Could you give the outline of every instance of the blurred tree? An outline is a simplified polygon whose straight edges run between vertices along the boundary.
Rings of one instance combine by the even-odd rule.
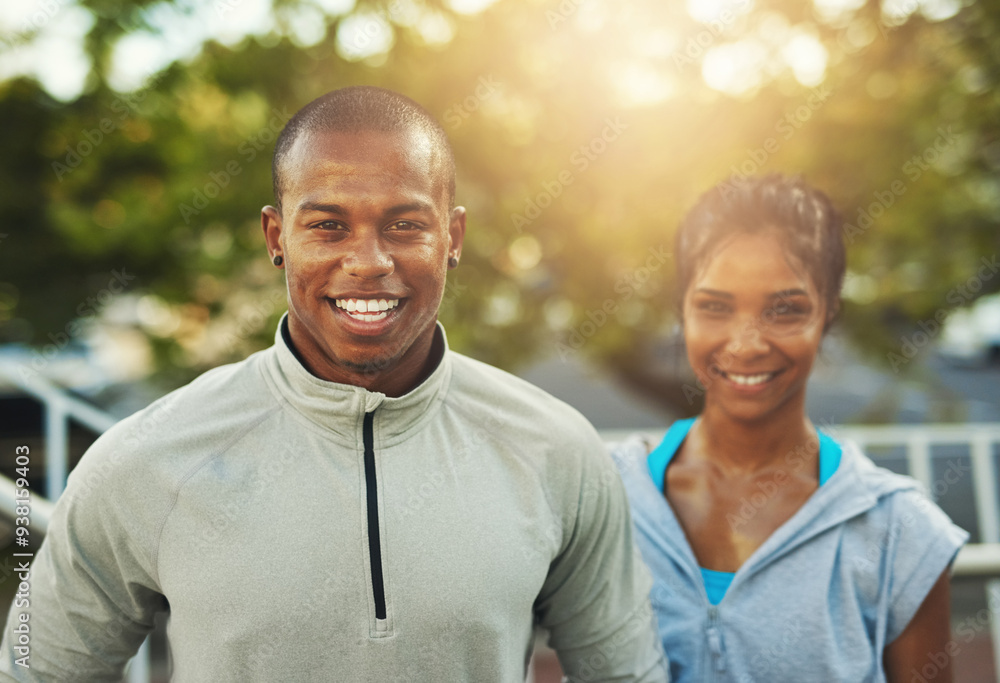
[[[52,349],[72,339],[117,290],[133,294],[130,320],[148,339],[162,374],[172,384],[268,344],[284,304],[281,278],[266,261],[257,210],[271,201],[270,156],[275,135],[291,112],[327,90],[362,82],[406,93],[439,117],[452,139],[459,165],[458,200],[469,208],[469,234],[462,266],[452,273],[441,314],[455,348],[507,369],[543,354],[587,354],[680,413],[699,408],[687,378],[657,356],[674,327],[672,238],[675,224],[700,193],[731,174],[800,173],[830,194],[846,215],[850,265],[842,329],[888,368],[914,332],[932,326],[950,310],[1000,286],[989,268],[1000,248],[1000,8],[995,2],[946,0],[878,4],[843,0],[690,3],[690,9],[657,0],[501,0],[480,12],[462,13],[452,4],[397,0],[390,3],[275,1],[269,29],[224,43],[211,40],[130,92],[115,91],[116,48],[132,37],[168,43],[172,24],[213,14],[222,22],[245,0],[135,2],[79,0],[94,19],[85,46],[93,65],[82,96],[58,102],[33,80],[19,77],[0,84],[0,205],[6,210],[0,245],[0,319],[3,338]]]

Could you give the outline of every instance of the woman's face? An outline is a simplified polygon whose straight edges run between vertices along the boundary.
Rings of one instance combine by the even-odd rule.
[[[695,372],[706,388],[706,411],[722,411],[732,418],[748,422],[785,415],[803,415],[806,383],[823,336],[826,306],[812,279],[787,251],[772,230],[755,233],[739,233],[725,242],[696,273],[685,293],[683,303],[685,340],[689,360]]]

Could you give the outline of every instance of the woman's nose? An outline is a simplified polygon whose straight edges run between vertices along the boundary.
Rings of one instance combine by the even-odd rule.
[[[742,321],[731,330],[726,346],[726,351],[737,356],[750,356],[767,353],[769,349],[766,339],[756,319]]]

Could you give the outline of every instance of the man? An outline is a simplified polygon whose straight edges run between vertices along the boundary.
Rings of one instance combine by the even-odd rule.
[[[152,626],[154,612],[165,609],[176,681],[523,681],[535,620],[548,630],[567,674],[578,680],[665,681],[666,675],[648,601],[649,579],[634,550],[630,520],[620,481],[593,428],[572,409],[523,381],[448,350],[444,330],[436,321],[447,271],[459,263],[466,224],[464,208],[454,206],[454,161],[445,135],[430,115],[410,100],[382,88],[358,87],[330,92],[295,114],[277,141],[273,166],[276,206],[262,209],[262,225],[272,263],[286,271],[289,309],[270,348],[234,365],[215,369],[116,426],[96,442],[73,473],[32,569],[30,669],[18,666],[8,627],[0,667],[4,680],[115,681]]]

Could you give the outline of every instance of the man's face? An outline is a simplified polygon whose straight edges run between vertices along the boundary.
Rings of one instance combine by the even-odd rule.
[[[311,372],[324,379],[357,385],[395,395],[403,394],[419,381],[429,356],[449,258],[460,254],[465,228],[464,208],[450,209],[446,178],[429,137],[419,130],[399,133],[368,131],[303,133],[296,141],[283,161],[282,212],[265,206],[261,218],[270,254],[283,256],[288,286],[291,339]]]

